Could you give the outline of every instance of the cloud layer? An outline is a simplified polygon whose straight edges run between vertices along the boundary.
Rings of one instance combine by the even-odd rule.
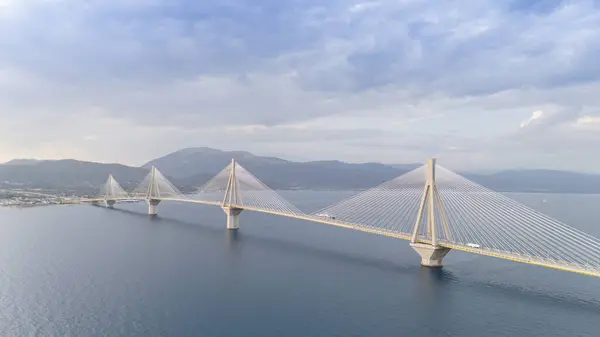
[[[600,41],[600,5],[599,1],[519,0],[505,2],[486,0],[435,3],[415,0],[347,1],[228,0],[215,2],[182,0],[0,0],[0,161],[18,157],[68,157],[135,164],[179,148],[195,145],[247,150],[294,159],[339,159],[354,161],[412,162],[439,155],[443,164],[456,168],[539,167],[600,171],[600,161],[593,153],[600,143]]]

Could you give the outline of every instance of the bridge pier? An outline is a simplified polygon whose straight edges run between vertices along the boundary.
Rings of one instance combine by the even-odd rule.
[[[243,209],[232,207],[222,207],[223,211],[226,213],[227,217],[227,229],[230,230],[235,230],[239,229],[239,216]]]
[[[148,215],[152,216],[156,216],[157,214],[157,207],[161,200],[151,199],[146,200],[146,201],[148,205]]]
[[[113,208],[115,203],[117,202],[114,200],[105,200],[105,206],[108,208]]]
[[[422,257],[421,265],[428,267],[441,267],[443,266],[442,262],[444,258],[451,249],[448,248],[421,243],[410,243],[410,246]]]

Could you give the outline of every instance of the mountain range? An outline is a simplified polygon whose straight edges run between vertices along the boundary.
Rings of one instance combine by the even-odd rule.
[[[421,166],[415,163],[388,165],[376,163],[355,164],[332,160],[326,161],[295,162],[273,157],[257,156],[245,151],[224,151],[203,147],[197,147],[180,150],[150,161],[140,167],[70,160],[50,160],[16,159],[0,165],[0,188],[15,188],[38,189],[73,194],[94,194],[106,180],[109,174],[113,175],[125,189],[131,189],[155,166],[176,185],[184,191],[191,191],[200,186],[229,164],[233,158],[270,187],[276,189],[310,189],[333,190],[367,189]],[[533,170],[508,170],[487,174],[464,172],[458,172],[467,178],[496,191],[509,192],[596,193],[600,193],[600,175],[563,171],[537,169]]]

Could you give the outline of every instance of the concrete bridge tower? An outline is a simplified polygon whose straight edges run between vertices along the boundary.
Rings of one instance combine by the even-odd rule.
[[[117,200],[127,198],[128,194],[127,193],[114,178],[112,174],[110,174],[103,188],[103,192],[102,196],[104,200],[105,206],[109,208],[113,208]]]
[[[156,216],[158,214],[157,207],[160,202],[160,200],[154,198],[160,196],[160,193],[156,179],[157,177],[157,169],[152,165],[151,171],[149,177],[148,185],[145,198],[146,202],[148,205],[148,215],[152,216]]]
[[[175,199],[182,194],[177,188],[177,187],[170,183],[166,178],[157,168],[153,166],[148,174],[136,188],[133,194],[144,199],[148,205],[148,214],[151,216],[156,216],[158,212],[157,207],[162,200],[169,199]]]
[[[238,181],[236,175],[236,163],[233,158],[230,167],[230,173],[225,194],[222,205],[222,210],[226,213],[227,217],[226,225],[228,230],[235,230],[239,229],[239,217],[243,209],[235,206],[240,206],[242,202],[241,196],[239,192]]]
[[[448,226],[443,204],[436,185],[436,159],[432,158],[428,160],[426,174],[426,181],[416,220],[413,230],[410,246],[422,257],[421,265],[428,267],[442,267],[442,260],[451,249],[438,246],[439,231],[444,230],[446,235],[449,235]],[[436,215],[440,215],[440,219],[436,219]]]

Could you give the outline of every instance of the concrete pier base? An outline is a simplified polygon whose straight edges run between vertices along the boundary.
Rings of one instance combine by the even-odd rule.
[[[148,209],[148,215],[152,216],[156,216],[158,214],[157,209],[157,207],[160,202],[160,200],[150,199],[148,201],[147,199]]]
[[[115,203],[117,202],[114,200],[105,200],[105,206],[108,208],[113,208]]]
[[[239,216],[242,211],[242,209],[229,207],[222,207],[223,211],[226,213],[227,217],[227,229],[230,230],[235,230],[239,229]]]
[[[450,250],[451,249],[443,247],[437,246],[433,246],[428,244],[418,243],[411,243],[410,246],[422,257],[421,265],[428,267],[442,267],[443,265],[442,263],[443,259]]]

